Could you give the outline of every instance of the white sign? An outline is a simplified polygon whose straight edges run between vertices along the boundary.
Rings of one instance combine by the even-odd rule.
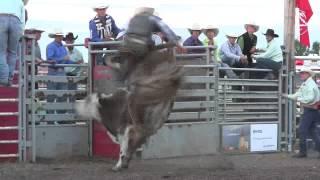
[[[251,143],[250,150],[251,152],[264,151],[275,151],[277,150],[277,146],[278,140],[277,141],[278,132],[278,128],[277,124],[253,124],[251,125],[250,126],[250,139]]]

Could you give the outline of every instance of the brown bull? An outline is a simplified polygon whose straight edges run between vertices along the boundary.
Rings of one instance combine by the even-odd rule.
[[[167,120],[173,105],[174,98],[182,80],[182,69],[176,66],[174,56],[169,51],[153,51],[140,61],[128,59],[128,67],[127,83],[128,85],[126,89],[119,89],[115,92],[111,94],[93,94],[87,97],[84,102],[79,103],[76,108],[81,116],[95,119],[103,123],[108,130],[109,135],[116,141],[120,143],[120,153],[118,162],[113,169],[118,170],[128,167],[132,155],[151,135],[155,134],[158,129],[160,129]]]

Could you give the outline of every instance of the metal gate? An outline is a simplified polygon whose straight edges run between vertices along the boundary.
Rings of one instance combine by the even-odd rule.
[[[275,124],[277,128],[277,147],[275,151],[279,151],[286,147],[288,140],[288,126],[286,113],[281,113],[285,104],[281,98],[284,74],[280,73],[278,80],[251,79],[251,78],[233,79],[222,77],[219,72],[223,70],[212,58],[209,49],[215,47],[195,47],[205,49],[206,52],[198,54],[176,54],[177,64],[185,67],[186,71],[185,84],[179,91],[173,110],[168,121],[158,133],[150,138],[146,144],[140,149],[139,153],[142,158],[153,158],[192,155],[211,154],[224,151],[224,128],[228,126],[241,126],[259,124]],[[111,50],[103,50],[100,45],[106,45],[116,47],[121,42],[109,42],[105,43],[88,43],[89,63],[84,65],[55,65],[55,67],[68,66],[74,66],[86,68],[86,74],[79,76],[53,76],[45,74],[36,74],[36,66],[48,68],[49,64],[35,65],[34,48],[30,54],[22,53],[22,60],[20,64],[19,130],[19,149],[20,159],[36,161],[36,158],[52,158],[61,156],[82,155],[99,155],[113,157],[118,154],[118,145],[112,143],[108,138],[104,128],[98,124],[93,125],[91,120],[80,120],[72,110],[75,102],[69,102],[70,98],[80,99],[93,91],[112,92],[116,87],[121,86],[120,80],[115,77],[109,76],[111,71],[109,67],[103,66],[95,66],[95,61],[92,57],[103,54],[108,55],[117,52],[116,48]],[[47,90],[47,82],[62,83],[77,83],[82,84],[75,90]],[[53,95],[57,98],[65,97],[68,101],[64,102],[47,102],[48,97]],[[24,46],[27,41],[32,41],[33,47],[36,41],[31,37],[25,37],[23,41]],[[269,70],[239,69],[234,68],[233,71],[271,71]],[[26,52],[25,45],[21,52]]]
[[[20,115],[20,147],[21,160],[28,161],[26,160],[36,161],[36,158],[50,158],[71,156],[84,155],[91,155],[91,132],[92,128],[91,121],[80,119],[76,116],[74,109],[74,103],[78,100],[84,97],[91,92],[91,78],[87,76],[90,71],[90,63],[78,65],[73,64],[68,65],[64,64],[62,65],[58,64],[54,65],[46,64],[36,64],[35,57],[35,39],[31,36],[24,36],[22,44],[22,52],[21,54],[22,60],[19,67],[20,73],[20,109],[19,113]],[[83,74],[75,76],[55,75],[49,75],[47,72],[47,67],[62,68],[67,67],[78,67],[83,69]],[[58,84],[62,87],[58,90],[49,88],[50,82],[53,86]],[[36,68],[43,69],[45,71],[42,75],[37,73]],[[69,87],[70,84],[76,84],[76,88],[71,90]],[[31,42],[31,49],[27,50],[26,44]]]

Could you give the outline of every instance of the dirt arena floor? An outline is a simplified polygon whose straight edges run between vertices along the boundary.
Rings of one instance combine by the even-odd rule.
[[[317,154],[311,154],[308,158],[302,159],[297,159],[291,158],[291,155],[286,153],[274,153],[270,154],[261,154],[229,155],[199,156],[190,157],[163,159],[141,160],[133,160],[130,169],[119,172],[113,172],[110,170],[116,161],[97,158],[92,159],[84,158],[78,158],[66,160],[40,160],[36,163],[0,163],[0,180],[110,180],[123,180],[127,179],[132,180],[174,179],[189,180],[197,180],[201,179],[212,180],[216,179],[219,180],[284,180],[320,180],[320,159],[316,159]]]

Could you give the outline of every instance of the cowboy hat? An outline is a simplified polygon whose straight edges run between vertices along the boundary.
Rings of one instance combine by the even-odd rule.
[[[264,35],[272,36],[275,37],[279,37],[279,36],[277,33],[276,35],[273,29],[267,29],[266,33]]]
[[[75,38],[74,35],[72,32],[70,32],[66,35],[65,36],[63,39],[63,41],[70,40],[76,40],[78,38],[78,34]]]
[[[259,29],[259,24],[258,26],[255,22],[251,22],[249,23],[248,23],[244,25],[245,29],[249,28],[248,27],[248,26],[252,26],[256,29],[255,30],[256,33]]]
[[[137,8],[136,8],[134,13],[135,15],[144,13],[152,15],[153,13],[154,15],[155,9],[151,7],[139,7]]]
[[[202,30],[199,24],[195,23],[194,23],[191,28],[188,28],[188,30],[192,35],[192,31],[200,31],[201,33]]]
[[[42,33],[45,31],[43,30],[42,30],[34,28],[28,28],[30,29],[25,29],[25,34],[32,34],[38,32]]]
[[[56,36],[64,36],[64,34],[62,30],[63,29],[55,29],[50,33],[48,35],[50,38],[54,38]]]
[[[317,73],[313,71],[312,72],[311,68],[307,67],[302,67],[300,71],[300,74],[302,72],[306,72],[310,74],[311,77],[312,75],[312,77]]]
[[[238,38],[239,36],[239,34],[234,32],[227,32],[225,33],[227,38],[231,37],[232,38]]]
[[[92,8],[94,11],[98,9],[106,9],[110,6],[103,3],[97,3],[99,4],[95,4]]]
[[[214,32],[215,36],[217,36],[219,32],[219,28],[216,27],[212,25],[208,25],[207,27],[202,30],[205,35],[209,30],[212,30]]]

